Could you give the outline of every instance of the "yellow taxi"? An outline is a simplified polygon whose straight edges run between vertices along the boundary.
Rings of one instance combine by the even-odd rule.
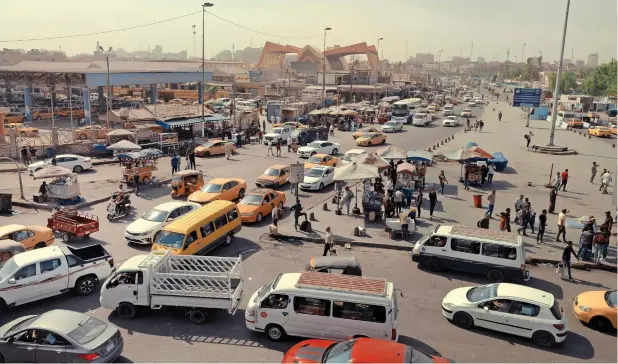
[[[188,196],[188,201],[201,204],[203,205],[216,200],[222,200],[233,201],[237,199],[241,199],[244,197],[247,186],[245,179],[235,178],[216,178],[211,180],[199,189]]]
[[[213,155],[218,155],[225,154],[225,146],[228,142],[221,140],[212,140],[207,142],[201,141],[196,142],[197,145],[194,150],[196,156],[201,157],[207,157]],[[232,142],[233,148],[232,146],[232,151],[235,151],[236,147]]]
[[[291,121],[293,122],[288,122],[276,124],[272,124],[274,125],[271,127],[275,127],[288,126],[295,129],[302,129],[307,128],[307,126],[299,122],[295,122]]]
[[[440,109],[440,105],[436,103],[433,103],[429,106],[435,108],[436,111],[439,111]]]
[[[52,114],[51,110],[39,109],[41,110],[33,110],[32,113],[32,118],[33,120],[50,119],[52,118]]]
[[[364,127],[357,131],[352,134],[353,138],[356,139],[368,133],[378,133],[381,131],[377,128],[373,127]]]
[[[437,109],[433,106],[435,105],[429,105],[431,106],[427,107],[426,112],[429,113],[433,114],[436,113]]]
[[[85,114],[84,110],[75,108],[74,107],[72,111],[70,108],[61,108],[55,112],[58,117],[69,117],[70,114],[72,114],[74,118],[83,118]]]
[[[257,178],[256,185],[260,187],[276,188],[288,182],[289,182],[290,169],[289,165],[274,165],[266,169],[264,173]]]
[[[386,134],[381,133],[377,132],[379,133],[367,133],[356,139],[356,144],[359,146],[368,146],[384,144],[386,142],[387,138]]]
[[[576,296],[573,302],[573,311],[576,317],[581,321],[588,324],[593,328],[602,331],[604,331],[617,328],[617,293],[615,289],[612,291],[592,291],[584,292]]]
[[[270,189],[258,188],[247,192],[243,198],[239,201],[237,205],[241,218],[241,222],[261,222],[263,218],[271,214],[275,206],[277,206],[282,209],[286,201],[286,196],[284,192],[277,191]]]
[[[582,120],[577,118],[570,118],[566,120],[568,127],[573,128],[579,128],[579,129],[583,128],[583,124],[584,124]]]
[[[617,135],[617,125],[610,125],[609,128],[611,132],[613,135]]]
[[[4,113],[3,123],[6,125],[6,124],[19,123],[23,123],[26,121],[26,117],[23,113],[15,112]]]
[[[588,130],[588,134],[593,136],[600,137],[604,137],[611,138],[612,134],[612,130],[609,128],[601,126],[590,126]]]
[[[15,224],[11,224],[0,227],[0,240],[10,239],[22,244],[26,250],[43,248],[54,243],[54,236],[52,231],[49,227],[35,225],[27,226]]]
[[[82,140],[91,139],[93,131],[96,131],[96,139],[105,139],[107,136],[107,129],[101,126],[97,125],[90,125],[81,127],[73,131],[73,135],[74,139],[78,139]]]
[[[4,130],[4,134],[6,135],[10,135],[11,131],[11,129],[15,129],[15,134],[16,136],[25,137],[34,137],[38,136],[39,132],[38,128],[24,126],[23,124],[6,124]]]
[[[304,169],[306,170],[318,165],[336,167],[338,164],[338,158],[332,156],[327,154],[315,154],[309,158],[304,164]]]

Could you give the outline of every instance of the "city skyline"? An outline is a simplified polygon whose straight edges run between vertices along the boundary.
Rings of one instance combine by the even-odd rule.
[[[327,46],[361,43],[376,44],[378,36],[384,38],[380,43],[380,54],[392,61],[403,61],[419,53],[436,53],[442,49],[441,60],[446,61],[458,56],[500,61],[504,61],[510,49],[510,61],[518,60],[525,51],[524,58],[539,56],[542,52],[544,59],[550,61],[558,59],[566,0],[547,0],[540,3],[529,0],[496,3],[483,0],[460,2],[453,0],[440,0],[432,2],[391,0],[382,5],[386,19],[375,16],[375,4],[367,0],[351,1],[343,0],[334,4],[321,0],[314,0],[311,7],[304,7],[301,0],[271,0],[265,6],[246,0],[219,0],[208,10],[218,17],[206,14],[206,40],[205,55],[209,58],[223,50],[262,47],[266,41],[290,45],[311,44],[321,49],[323,26],[333,27],[326,39]],[[33,0],[25,0],[2,5],[10,14],[28,13],[29,19],[40,26],[24,28],[19,16],[12,17],[0,23],[0,48],[63,50],[68,56],[92,52],[97,41],[105,47],[121,48],[128,52],[151,50],[158,44],[167,52],[176,53],[185,50],[189,57],[201,54],[201,1],[185,1],[170,8],[171,0],[137,0],[122,4],[122,12],[117,11],[120,1],[110,0],[110,7],[96,8],[104,22],[92,22],[92,8],[74,0],[57,0],[54,4]],[[616,2],[611,0],[598,0],[592,4],[574,0],[571,4],[565,54],[565,59],[587,60],[589,54],[599,53],[599,64],[616,57]],[[193,12],[197,14],[160,24],[119,32],[49,40],[13,42],[5,40],[49,37],[98,32],[157,22]],[[55,20],[68,7],[75,12],[70,18],[70,28]],[[341,17],[345,8],[356,7],[353,17]],[[282,34],[290,37],[301,36],[306,38],[283,38],[273,36]],[[196,25],[196,44],[194,48],[193,25]],[[33,14],[29,9],[36,4],[39,10]],[[269,35],[261,34],[241,28],[246,27]],[[405,9],[411,12],[396,11],[392,9]],[[232,21],[238,25],[231,24],[219,18]],[[366,22],[362,27],[358,27],[359,22]],[[135,17],[137,11],[143,15]]]

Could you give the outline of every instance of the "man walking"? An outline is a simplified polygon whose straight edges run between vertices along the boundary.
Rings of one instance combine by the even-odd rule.
[[[263,120],[262,125],[262,131],[265,135],[266,124],[265,126],[265,120]]]
[[[608,194],[607,189],[609,185],[612,181],[612,177],[611,172],[607,171],[608,172],[605,172],[601,179],[603,189],[602,192],[604,194]]]
[[[281,141],[279,140],[277,140],[276,145],[276,155],[277,157],[281,157]]]
[[[478,123],[479,128],[479,132],[482,132],[484,126],[484,122],[481,120],[479,120]]]
[[[434,210],[437,202],[437,194],[434,187],[432,189],[428,196],[430,204],[430,219],[432,219]]]
[[[179,159],[177,155],[175,154],[174,154],[171,159],[172,173],[173,176],[174,174],[174,173],[178,172],[178,165]]]
[[[196,168],[195,156],[195,152],[193,148],[189,153],[189,161],[190,167],[189,169],[195,170]]]
[[[133,181],[135,185],[135,195],[138,196],[139,194],[139,187],[140,183],[139,174],[136,172],[133,177]]]
[[[565,171],[561,173],[561,184],[560,186],[565,193],[566,191],[566,186],[569,178],[568,169],[565,169]]]
[[[297,232],[299,226],[298,221],[300,217],[300,216],[304,216],[306,221],[308,215],[304,212],[302,212],[302,205],[301,205],[299,200],[297,200],[295,205],[292,206],[291,209],[294,213],[295,225],[295,229]]]
[[[287,141],[286,139],[288,153],[290,153],[292,151],[292,147],[293,141],[291,135],[287,137]]]
[[[541,214],[539,217],[539,225],[538,232],[536,237],[536,241],[542,243],[543,243],[543,237],[547,220],[547,210],[543,209]]]
[[[514,222],[517,224],[521,223],[520,222],[518,217],[520,210],[524,208],[524,195],[520,195],[518,199],[516,199],[514,204],[515,212],[515,218]]]
[[[495,166],[494,168],[493,164],[489,164],[488,169],[487,178],[487,182],[488,184],[492,184],[493,179],[495,171]]]
[[[522,210],[521,217],[521,223],[522,221],[521,227],[517,229],[518,234],[522,234],[523,236],[527,236],[526,231],[530,217],[530,211],[527,207]]]
[[[279,214],[279,208],[276,204],[275,206],[272,210],[271,215],[272,215],[273,225],[277,227],[278,226]]]
[[[325,246],[324,244],[323,256],[327,256],[328,253],[332,250],[334,243],[334,235],[331,231],[331,229],[329,225],[326,229]]]
[[[274,156],[274,153],[272,147],[272,142],[271,140],[267,140],[267,156],[271,156],[270,155]]]
[[[445,183],[448,183],[448,181],[445,176],[444,170],[441,170],[441,171],[438,178],[441,187],[439,191],[440,192],[444,195]]]
[[[395,208],[395,212],[396,214],[400,214],[402,210],[402,206],[404,197],[404,195],[400,188],[399,188],[395,191],[394,196]]]
[[[481,185],[484,186],[485,186],[486,181],[488,173],[488,168],[486,165],[482,165],[484,166],[481,166]]]
[[[26,166],[30,165],[29,160],[29,156],[28,149],[25,147],[27,146],[23,146],[21,150],[22,163]]]
[[[489,218],[492,219],[494,218],[492,216],[494,209],[496,197],[496,190],[492,190],[492,191],[488,196],[487,198],[488,202],[488,207],[485,215]]]
[[[503,115],[501,111],[500,111],[498,115],[499,122],[500,122],[502,118],[502,114]]]
[[[569,280],[573,279],[571,275],[571,254],[576,257],[576,258],[579,262],[580,259],[574,251],[572,245],[573,245],[572,241],[568,241],[566,246],[563,250],[562,259],[562,263],[567,267]]]
[[[593,181],[597,173],[597,169],[598,165],[593,161],[592,167],[591,169],[591,173],[590,184],[591,184],[595,183]]]
[[[558,225],[558,233],[556,238],[556,242],[560,242],[560,235],[562,234],[563,243],[564,242],[566,242],[566,235],[565,237],[566,232],[565,223],[567,210],[563,209],[559,214],[557,223]]]
[[[420,219],[421,215],[421,211],[423,203],[423,194],[422,190],[420,190],[417,195],[415,203],[417,211],[417,215]]]

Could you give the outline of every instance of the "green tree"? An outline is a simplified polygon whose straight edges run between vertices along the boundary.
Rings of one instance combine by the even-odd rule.
[[[617,92],[617,78],[618,64],[616,59],[612,59],[609,63],[603,64],[588,74],[583,83],[583,90],[588,94],[594,96],[600,96],[615,95]]]
[[[573,72],[563,72],[561,79],[560,92],[561,93],[577,88],[576,78],[576,74]],[[552,72],[549,76],[549,86],[550,90],[555,90],[557,74]]]

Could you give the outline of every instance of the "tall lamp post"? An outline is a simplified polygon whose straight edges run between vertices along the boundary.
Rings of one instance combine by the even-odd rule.
[[[21,165],[15,160],[11,158],[7,157],[0,157],[0,160],[7,160],[12,162],[17,166],[18,172],[18,177],[20,189],[20,196],[22,200],[25,200],[24,192],[21,175]]]
[[[526,44],[525,42],[523,43],[522,52],[521,58],[522,62],[526,63],[525,62],[525,50]]]
[[[107,86],[106,109],[106,128],[109,129],[110,123],[109,124],[110,116],[111,100],[112,90],[111,92],[110,77],[109,55],[113,47],[108,48],[107,53],[102,46],[99,46],[100,51],[103,52],[104,55],[106,59],[107,73],[107,78],[106,82]]]
[[[376,48],[377,53],[377,57],[378,63],[377,68],[378,66],[377,73],[377,82],[379,82],[380,73],[381,65],[380,58],[379,54],[380,56],[379,50],[380,52],[380,41],[384,40],[383,39],[383,37],[379,37],[377,43],[377,50]],[[388,87],[387,85],[386,97],[388,97]],[[378,99],[377,101],[376,99],[376,105],[377,103]]]
[[[551,126],[548,146],[554,146],[555,125],[558,108],[558,101],[560,89],[562,72],[563,60],[566,37],[570,4],[570,0],[567,0],[563,32],[561,48],[558,71],[557,73],[554,94],[552,113]]]
[[[202,17],[202,82],[201,86],[202,90],[198,90],[198,96],[201,91],[202,97],[201,110],[201,114],[202,128],[205,122],[205,105],[204,101],[205,95],[204,96],[205,82],[205,18],[206,8],[214,6],[212,3],[205,2],[202,6],[203,10]]]
[[[437,52],[438,56],[438,72],[440,71],[441,59],[441,54],[443,51],[444,50],[440,50]]]
[[[194,52],[194,58],[196,58],[196,30],[195,32],[196,25],[192,25],[193,33]]]
[[[323,58],[322,71],[323,75],[322,79],[323,83],[322,92],[323,107],[326,107],[326,97],[325,82],[326,62],[326,57],[325,53],[326,49],[326,39],[327,31],[332,30],[332,28],[327,26],[324,30],[323,45]]]

